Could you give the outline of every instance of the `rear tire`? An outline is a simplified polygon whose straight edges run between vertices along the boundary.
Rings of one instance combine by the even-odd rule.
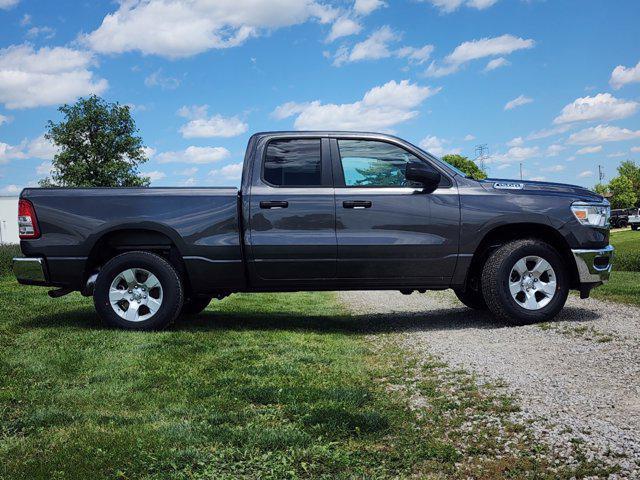
[[[631,228],[634,232],[635,231],[638,229],[638,225],[634,225],[636,224],[632,225],[631,224]]]
[[[488,308],[482,293],[481,291],[473,290],[471,288],[467,288],[464,292],[463,290],[454,289],[455,294],[459,300],[462,303],[469,308],[476,310],[487,310]]]
[[[211,297],[198,297],[185,298],[182,309],[181,314],[186,315],[197,315],[204,311],[210,303],[212,299]]]
[[[504,245],[491,254],[483,267],[481,283],[483,295],[488,307],[498,318],[515,325],[523,325],[551,320],[558,314],[565,304],[569,289],[569,278],[563,260],[555,249],[544,242],[532,239],[525,239],[510,242]]]
[[[175,268],[165,259],[155,254],[144,251],[133,251],[116,256],[107,262],[101,270],[95,285],[93,297],[96,311],[105,324],[112,327],[134,330],[156,330],[163,329],[177,318],[183,305],[183,288],[181,280]]]

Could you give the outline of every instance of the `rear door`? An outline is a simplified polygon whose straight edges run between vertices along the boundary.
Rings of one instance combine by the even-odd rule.
[[[382,140],[339,138],[331,141],[335,180],[336,232],[338,247],[338,260],[337,277],[362,283],[411,284],[440,284],[452,277],[457,258],[460,216],[457,189],[453,181],[445,176],[439,187],[433,193],[424,193],[420,187],[406,180],[404,176],[406,165],[411,162],[420,162],[433,169],[438,170],[426,159],[418,156],[401,145]]]
[[[334,279],[336,274],[337,245],[335,231],[335,208],[330,155],[329,139],[308,137],[279,138],[265,138],[257,147],[252,176],[250,198],[249,231],[252,260],[250,264],[260,284],[260,279],[274,279],[320,283]]]

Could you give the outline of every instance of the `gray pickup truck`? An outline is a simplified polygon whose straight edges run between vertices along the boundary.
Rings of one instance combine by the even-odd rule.
[[[199,313],[214,299],[238,292],[340,290],[398,290],[406,294],[451,288],[466,307],[489,310],[500,319],[518,324],[550,320],[563,308],[570,289],[579,290],[582,298],[609,278],[614,248],[609,245],[609,202],[583,187],[551,183],[504,180],[474,180],[428,153],[396,137],[381,134],[342,132],[272,132],[255,134],[249,139],[240,188],[158,188],[24,189],[19,199],[19,225],[23,258],[15,258],[13,268],[19,283],[55,287],[49,294],[54,298],[76,290],[93,298],[97,313],[108,325],[133,329],[156,329],[166,327],[182,313]]]

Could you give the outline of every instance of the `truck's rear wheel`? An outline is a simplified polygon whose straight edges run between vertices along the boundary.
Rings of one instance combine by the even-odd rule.
[[[632,230],[636,231],[639,227],[637,224],[632,224],[631,227]]]
[[[185,298],[181,313],[184,315],[196,315],[200,313],[206,309],[210,302],[211,302],[212,298],[207,296],[203,297],[199,296],[187,298]]]
[[[126,329],[145,330],[153,330],[162,329],[175,320],[181,310],[183,302],[183,289],[181,280],[174,267],[160,256],[145,251],[134,251],[119,255],[107,262],[101,270],[94,288],[94,303],[97,313],[107,325]]]
[[[468,287],[465,291],[456,289],[455,288],[454,292],[458,299],[466,306],[472,309],[479,310],[487,310],[487,305],[484,299],[482,292],[479,290],[474,290]]]
[[[543,242],[531,239],[526,239],[510,242],[497,249],[488,259],[483,268],[481,284],[484,297],[488,307],[498,317],[512,324],[522,325],[550,320],[558,314],[565,304],[569,289],[568,278],[564,264],[560,256],[554,248]]]

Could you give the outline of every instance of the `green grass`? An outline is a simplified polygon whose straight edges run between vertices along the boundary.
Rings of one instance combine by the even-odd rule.
[[[629,229],[612,232],[610,238],[610,242],[616,249],[615,253],[614,270],[640,272],[640,231],[633,231]]]
[[[7,274],[11,271],[11,262],[14,257],[22,256],[19,245],[0,245],[0,276]]]
[[[45,289],[18,286],[10,276],[0,278],[0,479],[59,479],[328,478],[459,478],[461,472],[475,478],[522,478],[534,471],[538,478],[570,478],[578,470],[560,465],[557,471],[537,454],[545,449],[523,433],[523,426],[508,423],[508,414],[518,408],[513,399],[477,385],[462,372],[452,372],[430,360],[420,365],[406,352],[387,344],[388,317],[372,321],[347,316],[331,293],[309,293],[237,295],[212,305],[205,314],[190,320],[181,320],[168,331],[152,333],[102,329],[88,300],[74,294],[55,300],[47,298]],[[419,391],[429,402],[417,409],[408,408],[410,391]],[[578,467],[593,474],[604,471],[597,465],[585,462]],[[487,420],[470,429],[461,428],[470,417]],[[508,433],[496,434],[495,418],[501,418]]]
[[[609,282],[591,291],[591,296],[595,298],[636,305],[640,306],[640,272],[612,271]]]

